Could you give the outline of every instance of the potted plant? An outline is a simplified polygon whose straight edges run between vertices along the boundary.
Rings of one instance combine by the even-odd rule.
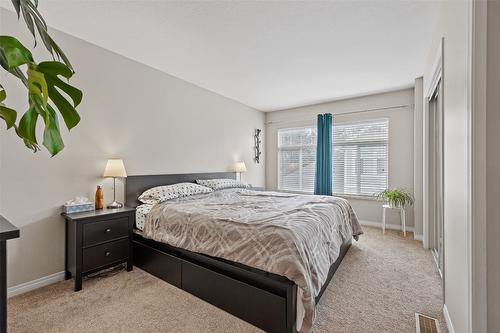
[[[397,188],[390,188],[385,190],[378,193],[377,198],[384,201],[393,208],[403,208],[408,205],[412,205],[414,203],[414,199],[411,193],[403,189]]]

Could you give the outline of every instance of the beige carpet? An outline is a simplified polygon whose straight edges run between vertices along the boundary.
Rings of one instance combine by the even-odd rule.
[[[10,299],[8,314],[9,331],[14,332],[260,332],[256,328],[136,268],[130,273],[123,271],[108,277],[85,280],[82,291],[76,293],[72,291],[72,281],[61,282]],[[314,332],[415,332],[415,311],[439,318],[443,332],[445,332],[441,308],[441,283],[430,252],[422,249],[420,243],[411,240],[411,235],[405,239],[393,231],[383,236],[378,229],[364,228],[366,233],[359,242],[353,244],[318,306]]]

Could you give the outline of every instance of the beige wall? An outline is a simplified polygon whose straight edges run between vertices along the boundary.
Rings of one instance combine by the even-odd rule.
[[[440,48],[441,38],[444,37],[444,133],[444,201],[445,255],[445,304],[456,333],[469,331],[468,308],[468,286],[467,243],[468,187],[468,89],[468,38],[469,4],[465,1],[440,2],[438,25],[435,32],[424,75],[424,93],[429,91],[435,63]]]
[[[414,95],[412,88],[398,91],[342,100],[310,106],[266,113],[266,135],[267,139],[266,146],[267,155],[266,174],[266,187],[272,190],[277,189],[277,131],[281,128],[304,126],[315,126],[316,114],[329,112],[334,115],[334,122],[354,121],[368,119],[389,118],[390,137],[389,148],[389,186],[400,187],[413,191],[413,153],[413,111]],[[376,222],[381,222],[382,216],[382,210],[380,202],[371,200],[349,199],[360,220]],[[400,225],[399,215],[395,212],[390,212],[387,217],[387,223]],[[413,209],[408,209],[407,225],[414,226]],[[384,108],[402,106],[390,109],[370,112],[354,113],[350,112],[374,109]]]
[[[487,222],[487,304],[488,332],[500,332],[500,243],[499,239],[500,233],[500,216],[498,213],[498,207],[500,200],[500,78],[500,2],[496,1],[489,1],[487,9],[487,119]]]
[[[8,284],[11,286],[62,271],[64,267],[64,223],[60,215],[60,206],[67,200],[79,195],[92,196],[97,184],[104,183],[106,202],[111,200],[111,181],[101,179],[107,157],[123,157],[128,174],[147,174],[227,171],[235,160],[245,160],[248,170],[244,180],[263,187],[265,180],[264,157],[259,165],[253,162],[253,129],[264,127],[264,114],[238,103],[63,33],[54,31],[54,36],[70,58],[78,73],[72,82],[84,91],[84,100],[79,110],[83,121],[69,134],[63,129],[66,149],[53,159],[44,151],[34,154],[27,150],[12,131],[0,130],[1,150],[0,176],[1,184],[1,210],[3,215],[21,228],[21,238],[8,243]],[[18,25],[13,13],[1,10],[1,33],[25,36],[26,45],[32,45],[32,40],[28,38],[24,25]],[[6,83],[9,105],[25,108],[25,93],[16,80],[9,78]],[[36,55],[48,57],[40,44]],[[137,47],[149,48],[138,41]]]

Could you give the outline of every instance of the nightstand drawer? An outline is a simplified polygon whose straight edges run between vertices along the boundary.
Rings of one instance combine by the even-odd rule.
[[[93,247],[87,248],[83,250],[83,273],[106,265],[122,259],[126,259],[129,255],[129,239],[125,239],[98,245]]]
[[[119,218],[96,222],[85,224],[83,227],[83,246],[86,247],[91,245],[98,244],[103,242],[110,241],[122,237],[128,236],[128,216]]]

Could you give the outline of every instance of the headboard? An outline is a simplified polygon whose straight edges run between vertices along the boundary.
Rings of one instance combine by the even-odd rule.
[[[198,179],[210,179],[225,178],[236,179],[236,172],[216,172],[214,173],[204,173],[182,174],[152,175],[143,175],[127,176],[125,184],[125,205],[129,207],[135,207],[141,204],[138,200],[138,198],[142,193],[148,189],[156,186],[167,185],[184,182],[194,182]]]

